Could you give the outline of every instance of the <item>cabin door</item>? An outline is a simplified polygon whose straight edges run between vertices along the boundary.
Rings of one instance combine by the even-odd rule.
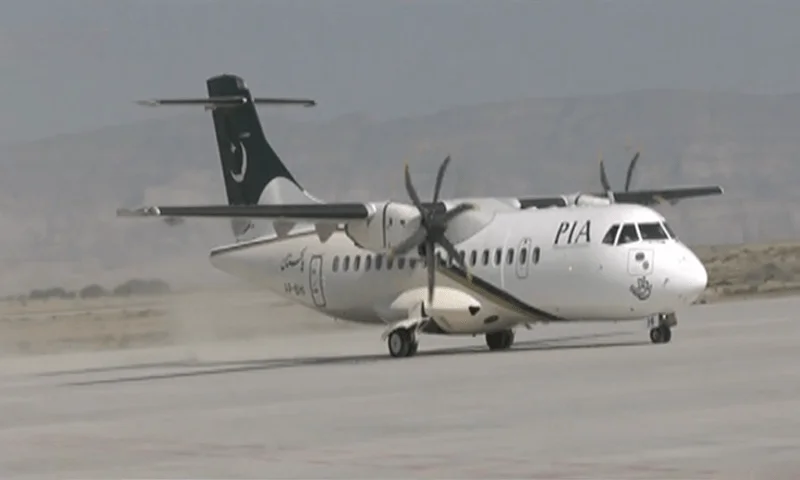
[[[532,251],[532,243],[531,239],[526,237],[521,240],[518,247],[517,254],[515,255],[514,262],[516,266],[516,272],[517,278],[522,279],[527,278],[529,272],[530,258]]]
[[[323,257],[320,255],[313,255],[309,263],[309,267],[308,271],[309,275],[309,287],[314,305],[319,308],[324,308],[326,305],[326,301],[324,293],[323,270]]]

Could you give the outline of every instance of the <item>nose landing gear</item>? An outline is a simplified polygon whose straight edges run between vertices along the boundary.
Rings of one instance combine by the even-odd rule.
[[[665,325],[661,325],[650,330],[650,338],[652,343],[657,344],[664,343],[668,343],[671,339],[671,328]]]
[[[671,339],[671,328],[677,324],[677,320],[674,313],[667,314],[661,314],[648,318],[648,326],[651,327],[649,335],[652,343],[656,344],[669,343]]]

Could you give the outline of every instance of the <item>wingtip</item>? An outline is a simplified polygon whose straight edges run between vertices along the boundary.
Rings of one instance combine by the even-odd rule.
[[[155,216],[160,216],[160,211],[158,207],[141,207],[136,209],[122,208],[118,208],[116,212],[118,217],[132,217]]]

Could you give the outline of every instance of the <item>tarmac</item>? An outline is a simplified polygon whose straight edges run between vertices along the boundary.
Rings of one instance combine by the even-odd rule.
[[[353,478],[730,479],[800,479],[800,296],[694,306],[681,313],[670,344],[650,345],[644,324],[550,325],[518,330],[516,346],[508,352],[487,352],[483,337],[422,337],[418,356],[406,359],[390,359],[379,327],[277,335],[253,340],[106,352],[13,357],[0,362],[0,478]]]

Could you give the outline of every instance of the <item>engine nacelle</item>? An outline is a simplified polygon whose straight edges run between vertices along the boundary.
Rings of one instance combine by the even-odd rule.
[[[384,202],[370,205],[375,212],[368,222],[353,222],[346,225],[345,231],[350,240],[360,247],[374,251],[386,251],[413,233],[419,227],[419,211],[412,205],[394,202]]]
[[[578,206],[589,206],[610,205],[612,202],[610,198],[606,197],[600,197],[587,194],[578,194],[575,198],[574,203]]]
[[[356,245],[369,250],[378,252],[387,251],[405,240],[417,231],[420,225],[420,217],[419,212],[413,205],[395,202],[371,203],[370,210],[375,212],[367,222],[360,221],[348,223],[345,228],[346,234]],[[452,219],[448,225],[446,233],[448,239],[454,244],[458,244],[476,233],[486,226],[494,216],[495,212],[478,209],[464,212]],[[448,201],[443,204],[446,209],[454,208],[456,204]]]

